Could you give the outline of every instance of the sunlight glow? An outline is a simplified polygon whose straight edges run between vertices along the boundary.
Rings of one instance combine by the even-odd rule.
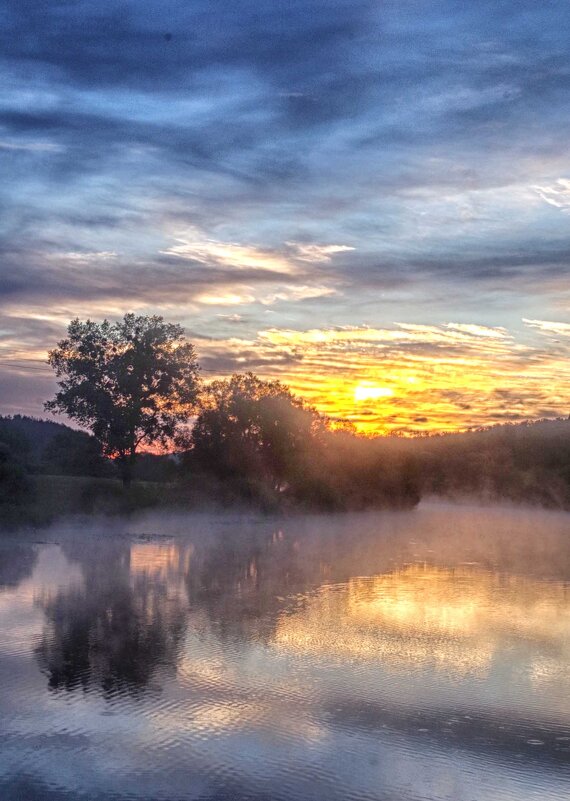
[[[515,423],[525,419],[566,416],[570,384],[570,323],[525,318],[521,320],[522,332],[512,332],[504,328],[453,322],[430,325],[394,323],[389,327],[349,326],[300,329],[268,327],[244,335],[221,338],[193,336],[198,355],[212,378],[252,369],[264,379],[278,379],[333,421],[350,422],[359,433],[367,435],[426,433],[440,431],[458,431],[499,423]],[[13,375],[23,363],[22,376],[41,376],[46,347],[44,342],[24,341],[16,334],[18,324],[37,327],[48,324],[55,340],[73,311],[63,307],[50,310],[48,319],[44,308],[14,306],[7,317],[6,332],[0,344],[0,357]],[[192,300],[205,310],[213,308],[245,309],[238,321],[249,321],[249,305],[255,301],[262,307],[280,302],[285,297],[299,300],[332,292],[325,286],[300,284],[290,289],[275,291],[261,284],[234,287],[231,283],[200,291]],[[103,313],[95,301],[76,310],[78,315],[94,318]],[[247,331],[247,325],[235,329],[236,334]],[[111,310],[110,316],[119,316],[118,310]],[[38,363],[28,369],[27,361]],[[276,313],[268,307],[264,314]],[[218,374],[216,365],[224,365]]]
[[[416,564],[387,574],[349,580],[346,585],[324,585],[300,607],[298,612],[282,614],[277,627],[273,645],[281,650],[362,661],[381,661],[395,668],[409,669],[429,666],[457,675],[464,675],[469,672],[484,675],[490,670],[494,654],[503,638],[528,642],[539,640],[547,645],[551,653],[562,655],[558,667],[566,661],[570,639],[570,603],[564,582],[545,583],[518,576],[504,577],[478,568],[462,567],[453,569]]]
[[[359,383],[354,390],[354,398],[356,402],[361,402],[369,400],[374,400],[383,398],[394,397],[394,392],[391,388],[378,386],[366,383]]]
[[[515,423],[525,419],[567,415],[567,399],[570,392],[570,337],[560,338],[560,324],[531,329],[531,333],[519,337],[504,328],[462,323],[444,323],[437,325],[395,323],[390,327],[349,326],[305,329],[266,328],[252,337],[200,341],[199,350],[209,361],[226,360],[229,353],[236,364],[256,363],[256,371],[265,378],[279,379],[332,420],[349,421],[361,434],[374,435],[395,432],[403,434],[462,430],[498,423]]]

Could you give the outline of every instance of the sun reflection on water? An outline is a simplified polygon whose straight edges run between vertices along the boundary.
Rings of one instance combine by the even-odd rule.
[[[176,543],[162,543],[144,542],[131,545],[130,552],[130,568],[132,576],[146,574],[156,579],[164,579],[185,574],[190,568],[190,560],[194,549],[191,544],[183,546]]]
[[[557,664],[563,655],[570,656],[570,590],[564,582],[541,582],[517,576],[507,576],[472,567],[446,568],[423,565],[411,565],[391,573],[365,578],[354,578],[344,584],[323,586],[300,601],[296,612],[281,615],[277,624],[274,643],[279,648],[322,657],[378,661],[405,668],[431,666],[461,675],[474,672],[483,675],[487,672],[498,649],[507,643],[540,642]]]

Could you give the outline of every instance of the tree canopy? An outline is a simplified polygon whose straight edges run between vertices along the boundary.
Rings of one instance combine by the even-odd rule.
[[[307,451],[326,427],[324,420],[316,411],[308,407],[279,381],[265,381],[250,373],[233,375],[230,379],[211,382],[204,394],[203,405],[192,432],[193,453],[196,460],[205,467],[221,475],[262,476],[278,491],[295,480]]]
[[[113,323],[106,320],[100,323],[75,319],[69,324],[67,335],[49,354],[49,363],[55,371],[60,386],[55,398],[45,404],[46,411],[66,414],[91,431],[99,441],[106,455],[117,458],[122,466],[124,483],[129,484],[136,453],[141,445],[167,444],[175,435],[180,424],[188,419],[194,411],[199,389],[199,370],[193,345],[187,342],[182,326],[165,322],[161,316],[137,316],[127,313],[121,321]]]
[[[233,487],[238,495],[258,500],[269,508],[277,508],[284,503],[308,508],[335,509],[361,509],[376,506],[412,507],[419,499],[411,464],[397,442],[393,448],[387,438],[378,443],[355,435],[350,426],[343,425],[333,428],[328,420],[297,397],[280,381],[264,381],[251,373],[233,375],[230,379],[211,382],[204,390],[201,409],[192,431],[191,445],[183,464],[192,475],[204,471],[221,481],[221,489]]]

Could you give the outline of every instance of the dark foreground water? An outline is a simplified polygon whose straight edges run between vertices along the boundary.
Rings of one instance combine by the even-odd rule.
[[[556,513],[428,506],[407,513],[302,518],[278,522],[198,517],[147,518],[136,523],[95,523],[82,531],[69,527],[50,530],[41,544],[24,538],[0,540],[0,799],[4,801],[225,799],[331,801],[353,799],[486,801],[570,799],[570,516]]]

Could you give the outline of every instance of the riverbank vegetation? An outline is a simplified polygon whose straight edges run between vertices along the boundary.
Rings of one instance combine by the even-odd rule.
[[[213,389],[211,405],[198,417],[193,431],[187,433],[174,452],[162,454],[141,454],[135,466],[132,485],[124,489],[119,464],[102,454],[95,437],[54,422],[19,416],[0,418],[0,521],[5,525],[44,525],[61,516],[84,514],[124,514],[151,507],[194,508],[246,507],[268,512],[359,510],[369,508],[411,508],[422,496],[528,503],[549,508],[570,509],[570,420],[564,419],[500,426],[465,433],[413,438],[391,437],[364,438],[348,430],[334,430],[313,411],[302,406],[282,385],[266,384],[251,376],[237,376]],[[241,396],[244,383],[256,392]]]
[[[365,440],[345,431],[334,431],[318,413],[307,407],[278,382],[264,382],[254,376],[235,376],[227,382],[216,382],[191,430],[179,439],[175,453],[140,455],[134,467],[133,481],[125,488],[121,479],[121,465],[101,452],[94,437],[50,422],[23,417],[0,418],[0,479],[3,489],[0,499],[0,516],[4,522],[42,525],[62,515],[103,513],[119,514],[153,506],[196,508],[245,507],[270,512],[301,510],[337,511],[373,508],[411,508],[420,501],[415,466],[401,439]],[[84,476],[76,469],[84,453],[89,453]],[[43,428],[43,435],[31,443],[26,432],[35,432]],[[61,458],[63,444],[66,458]]]

